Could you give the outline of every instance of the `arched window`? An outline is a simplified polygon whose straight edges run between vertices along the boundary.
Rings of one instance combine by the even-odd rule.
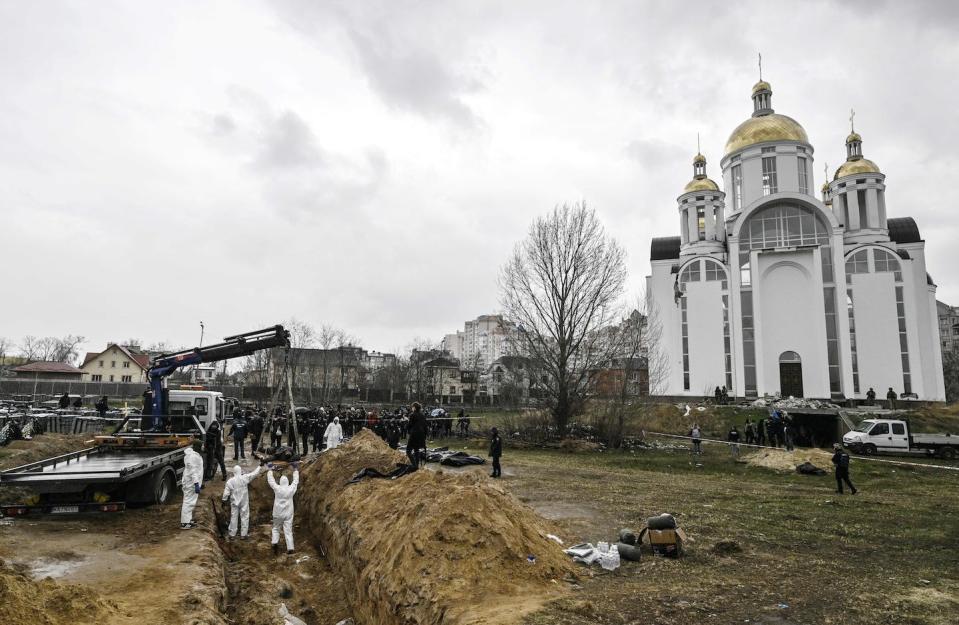
[[[779,358],[779,362],[782,363],[787,362],[791,363],[793,362],[797,363],[801,362],[801,358],[797,352],[793,351],[784,351]]]

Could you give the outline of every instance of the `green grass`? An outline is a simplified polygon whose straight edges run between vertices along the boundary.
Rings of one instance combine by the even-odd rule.
[[[709,447],[700,459],[681,451],[610,452],[571,454],[555,451],[506,449],[502,464],[510,477],[502,482],[537,509],[566,511],[559,522],[568,541],[612,540],[620,527],[641,528],[647,516],[666,511],[674,514],[692,539],[687,556],[675,561],[649,557],[639,564],[629,563],[614,574],[590,576],[585,568],[583,588],[528,619],[530,625],[554,625],[578,623],[731,623],[754,622],[785,623],[901,623],[937,625],[954,622],[959,609],[959,514],[959,474],[937,470],[853,462],[852,476],[861,494],[837,496],[833,476],[815,477],[779,473],[734,462],[725,449]],[[729,556],[714,554],[711,548],[719,541],[735,541],[743,551]]]

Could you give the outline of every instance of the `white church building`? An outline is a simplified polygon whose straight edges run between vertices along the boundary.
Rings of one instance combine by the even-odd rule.
[[[815,198],[813,183],[813,147],[799,122],[772,109],[770,84],[761,80],[752,89],[753,114],[730,134],[721,161],[722,187],[706,176],[706,159],[698,153],[693,162],[694,176],[677,199],[680,235],[651,240],[651,275],[646,278],[650,308],[661,326],[662,350],[669,355],[664,394],[703,396],[724,385],[732,396],[788,395],[821,399],[864,398],[871,387],[881,399],[889,388],[927,400],[945,400],[936,303],[936,286],[926,270],[924,242],[912,217],[887,218],[884,176],[876,164],[862,155],[862,137],[854,131],[846,139],[847,160],[822,187],[822,200]]]

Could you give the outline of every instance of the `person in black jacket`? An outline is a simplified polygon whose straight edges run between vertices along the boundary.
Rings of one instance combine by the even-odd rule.
[[[426,449],[427,435],[427,422],[426,417],[422,410],[422,406],[415,401],[412,406],[412,411],[409,421],[409,435],[406,447],[406,453],[414,469],[418,469],[420,457],[420,451]]]
[[[233,460],[235,461],[241,458],[245,460],[245,452],[246,422],[242,414],[237,411],[231,428],[230,435],[233,439],[234,445],[234,455]]]
[[[100,418],[104,418],[109,407],[108,400],[107,396],[102,396],[100,400],[95,403],[95,407],[97,411]]]
[[[70,401],[68,393],[64,392],[60,398],[58,404],[60,409],[68,409],[70,405]]]
[[[502,440],[499,435],[496,426],[491,429],[491,438],[489,454],[488,454],[492,459],[492,470],[491,477],[497,478],[501,477],[501,470],[500,459],[502,455]]]
[[[262,412],[253,412],[247,421],[247,428],[251,438],[251,451],[254,452],[258,450],[260,446],[260,442],[265,425],[264,418],[266,413]],[[249,413],[252,411],[246,411]]]
[[[204,478],[207,480],[212,479],[216,473],[217,465],[220,468],[222,480],[226,482],[225,455],[224,443],[222,437],[222,428],[219,421],[214,419],[208,428],[206,432],[203,444],[204,460]]]
[[[832,458],[832,462],[835,466],[835,476],[837,484],[837,494],[843,494],[843,481],[850,488],[853,495],[857,494],[857,490],[852,484],[849,477],[849,464],[850,458],[848,454],[843,450],[841,445],[837,443],[834,446],[834,454]]]

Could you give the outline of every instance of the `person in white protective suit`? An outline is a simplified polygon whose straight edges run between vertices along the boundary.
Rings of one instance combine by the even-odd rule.
[[[334,417],[333,421],[328,425],[324,434],[324,438],[326,439],[326,450],[333,449],[339,446],[343,438],[343,430],[338,417]]]
[[[195,441],[185,450],[184,461],[184,468],[181,479],[183,494],[183,499],[180,518],[180,528],[186,530],[194,528],[196,524],[193,520],[193,514],[203,482],[203,458],[198,452],[202,445],[201,441]]]
[[[294,470],[292,484],[285,475],[280,478],[279,485],[275,480],[272,469],[268,473],[268,482],[275,494],[273,510],[273,520],[271,536],[272,547],[274,554],[278,553],[280,531],[282,527],[288,554],[292,554],[294,550],[293,533],[293,525],[294,509],[293,498],[297,490],[299,479],[298,464],[293,462]]]
[[[237,465],[233,467],[233,476],[226,482],[222,497],[223,502],[230,502],[231,513],[229,527],[229,539],[236,538],[239,524],[240,538],[245,541],[248,536],[250,509],[248,485],[262,472],[262,464],[253,471],[244,475],[241,467]]]

